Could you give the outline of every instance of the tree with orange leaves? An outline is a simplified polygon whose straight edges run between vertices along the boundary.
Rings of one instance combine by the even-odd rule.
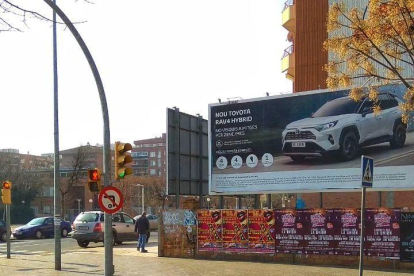
[[[407,124],[409,112],[414,110],[414,89],[413,85],[414,77],[414,0],[369,0],[366,8],[347,8],[346,2],[342,3],[336,3],[330,7],[327,23],[329,38],[324,42],[324,47],[330,54],[330,60],[324,69],[328,72],[327,85],[329,89],[346,88],[351,88],[350,93],[351,98],[358,101],[368,92],[369,98],[375,102],[374,112],[379,112],[378,99],[378,86],[394,83],[402,83],[407,89],[404,97],[405,103],[400,107],[404,110],[403,121]]]

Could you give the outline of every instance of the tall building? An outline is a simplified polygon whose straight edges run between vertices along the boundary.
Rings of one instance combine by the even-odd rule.
[[[166,177],[166,135],[164,132],[161,137],[157,137],[148,139],[134,141],[134,146],[131,153],[133,160],[132,167],[134,171],[134,175],[141,176],[146,176],[144,175],[162,177]]]
[[[323,50],[323,43],[328,37],[326,26],[326,22],[329,4],[327,0],[287,0],[282,11],[282,26],[289,31],[287,38],[291,45],[284,51],[282,59],[282,72],[286,72],[286,77],[293,81],[293,92],[298,92],[322,89],[326,88],[326,81],[327,74],[323,71],[323,67],[328,61],[328,53]]]
[[[336,57],[331,53],[323,49],[323,43],[328,37],[342,35],[347,36],[351,35],[350,28],[342,27],[330,33],[327,32],[327,18],[329,7],[336,3],[342,3],[348,11],[354,7],[361,11],[365,11],[370,0],[287,0],[282,11],[282,25],[288,32],[287,38],[291,45],[284,52],[282,58],[282,72],[285,72],[287,78],[293,81],[293,92],[299,92],[323,89],[327,88],[326,83],[327,74],[323,69],[324,65],[331,61],[338,61]],[[397,59],[392,61],[399,67],[403,69],[402,75],[405,77],[411,77],[414,73],[414,68],[409,64]],[[364,85],[367,80],[363,78],[354,79],[354,84],[360,85]],[[346,71],[347,66],[347,62],[341,62],[338,68],[341,71]],[[384,67],[376,63],[373,65],[378,72],[384,71]],[[371,80],[370,84],[379,84],[375,80]],[[345,24],[349,24],[344,18]]]

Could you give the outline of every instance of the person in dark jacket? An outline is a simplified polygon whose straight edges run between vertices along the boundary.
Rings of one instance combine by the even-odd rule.
[[[137,250],[143,252],[141,253],[145,253],[149,251],[145,250],[145,245],[147,238],[147,233],[149,230],[149,221],[147,217],[146,216],[146,212],[143,212],[140,218],[139,217],[135,224],[135,233],[138,234],[138,239]]]

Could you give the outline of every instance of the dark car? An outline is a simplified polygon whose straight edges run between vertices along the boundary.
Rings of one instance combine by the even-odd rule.
[[[7,238],[6,223],[2,220],[0,220],[0,241],[6,242]]]
[[[15,229],[13,232],[13,236],[17,239],[30,238],[35,238],[39,239],[43,237],[50,237],[54,236],[54,221],[53,217],[41,217],[39,218],[35,218],[25,225]],[[66,221],[60,220],[61,228],[61,236],[66,238],[70,231],[71,227],[70,223]]]

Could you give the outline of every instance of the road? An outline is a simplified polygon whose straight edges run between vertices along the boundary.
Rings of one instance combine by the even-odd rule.
[[[339,160],[333,156],[331,156],[320,158],[307,158],[303,161],[299,162],[293,162],[289,157],[283,156],[274,157],[273,165],[265,168],[260,162],[256,167],[252,168],[247,167],[245,164],[240,168],[236,170],[229,165],[226,169],[220,170],[216,168],[213,169],[214,174],[230,174],[247,173],[264,172],[287,171],[295,171],[321,169],[359,168],[361,165],[360,157],[358,157],[351,161],[345,162]],[[364,148],[360,150],[361,155],[367,155],[374,158],[376,167],[387,166],[410,165],[414,165],[414,132],[412,132],[407,134],[406,144],[403,148],[397,149],[391,149],[388,142]]]

